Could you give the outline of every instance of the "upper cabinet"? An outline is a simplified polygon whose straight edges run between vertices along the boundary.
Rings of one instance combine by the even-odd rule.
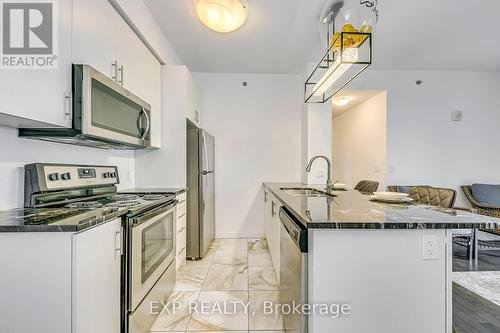
[[[167,80],[166,84],[167,96],[167,113],[169,108],[183,110],[187,118],[197,126],[201,127],[201,121],[202,97],[201,92],[195,80],[187,67],[182,65],[167,66],[166,76]]]
[[[199,127],[201,126],[201,119],[202,99],[201,92],[199,87],[192,76],[188,70],[188,74],[186,79],[187,91],[186,89],[188,105],[187,114],[187,118],[191,120],[193,123]]]
[[[52,44],[47,36],[27,38],[24,36],[23,40],[17,40],[13,37],[8,41],[3,40],[2,55],[2,66],[0,66],[0,125],[19,127],[39,127],[54,126],[69,127],[71,123],[70,113],[71,71],[71,21],[71,1],[57,1],[57,6],[49,7],[49,11],[53,12],[54,21],[46,20],[42,24],[57,23],[58,29],[53,31]],[[25,32],[20,25],[16,24],[16,10],[5,13],[12,22],[9,26],[11,36],[16,34],[15,29],[21,29],[18,36],[23,36]],[[52,52],[40,56],[29,54],[33,48],[43,47]],[[15,54],[6,54],[6,45],[18,48]],[[42,18],[46,19],[47,11],[41,11]],[[27,11],[21,8],[32,16],[35,11]],[[48,65],[50,61],[55,61],[53,66]],[[8,59],[9,65],[3,65]]]
[[[57,29],[54,29],[54,36],[58,39],[54,49],[58,64],[57,68],[37,69],[27,68],[0,69],[0,125],[19,127],[71,127],[71,91],[72,63],[90,65],[151,105],[151,120],[152,124],[151,139],[153,147],[161,147],[162,65],[115,8],[106,0],[59,0],[54,8],[54,13]]]
[[[88,64],[122,85],[128,90],[151,105],[152,139],[152,147],[161,147],[161,91],[162,87],[161,64],[108,1],[100,0],[74,0],[73,11],[73,50],[72,54],[74,63]]]

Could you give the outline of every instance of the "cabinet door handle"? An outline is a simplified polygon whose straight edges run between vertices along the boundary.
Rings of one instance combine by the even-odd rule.
[[[117,82],[121,84],[123,87],[124,83],[124,67],[125,66],[121,65],[118,70],[120,73],[120,78]]]
[[[178,216],[178,219],[180,219],[186,215],[186,213],[182,213],[182,214]]]
[[[275,211],[275,207],[276,205],[274,201],[271,201],[271,213],[272,217],[275,217],[276,215]]]
[[[186,200],[185,198],[184,200],[183,200],[178,203],[179,205],[187,201]]]
[[[268,200],[268,196],[267,192],[264,192],[264,199],[266,203]]]
[[[111,78],[116,82],[118,82],[118,64],[116,60],[112,63],[112,76]]]
[[[178,230],[178,233],[181,233],[185,228],[186,230],[186,226],[183,226],[182,228]]]
[[[73,114],[72,110],[73,106],[72,99],[72,92],[68,92],[70,93],[65,94],[64,98],[65,100],[65,109],[64,113],[66,117],[68,117],[71,121],[73,118]]]
[[[183,251],[187,248],[186,247],[182,247],[184,248],[180,248],[182,249],[178,251],[177,255],[179,255],[183,252],[185,252]]]
[[[123,253],[122,240],[122,230],[115,232],[115,260],[116,258],[117,253],[118,253],[120,257]]]

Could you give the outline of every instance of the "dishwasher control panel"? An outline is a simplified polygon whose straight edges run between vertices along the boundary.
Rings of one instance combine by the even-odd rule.
[[[308,237],[307,228],[303,227],[300,222],[295,219],[291,213],[287,211],[284,207],[281,207],[279,214],[281,222],[289,235],[299,248],[300,248],[301,252],[306,253],[308,252]]]

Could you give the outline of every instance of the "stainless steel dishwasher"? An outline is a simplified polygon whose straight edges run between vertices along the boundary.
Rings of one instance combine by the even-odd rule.
[[[294,305],[303,304],[307,304],[308,300],[308,242],[307,231],[283,206],[280,210],[279,215],[281,221],[280,244],[280,283],[279,300],[281,305],[288,304],[293,309]],[[304,314],[297,314],[292,312],[288,314],[283,313],[283,318],[286,332],[303,333],[308,333],[308,316]]]

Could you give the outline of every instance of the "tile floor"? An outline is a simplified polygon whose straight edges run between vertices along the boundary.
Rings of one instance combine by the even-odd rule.
[[[169,310],[161,313],[149,332],[192,332],[199,331],[216,333],[220,332],[231,333],[257,332],[262,333],[283,333],[283,322],[280,314],[274,314],[268,315],[264,313],[264,301],[278,303],[278,285],[267,244],[266,239],[218,239],[212,243],[206,257],[198,261],[188,261],[177,274],[175,288],[169,299]],[[215,310],[208,314],[201,311],[205,307]],[[228,310],[224,314],[222,308],[225,304]],[[173,314],[173,303],[178,307]],[[194,310],[195,304],[199,310]]]

